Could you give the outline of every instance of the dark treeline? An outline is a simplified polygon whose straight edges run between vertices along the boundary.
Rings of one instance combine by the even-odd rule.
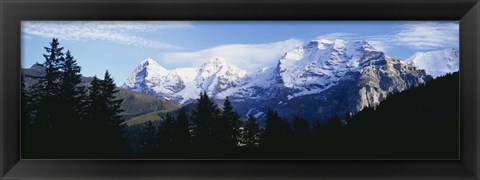
[[[205,92],[201,93],[193,111],[189,114],[185,108],[181,108],[175,117],[169,113],[166,114],[161,122],[155,126],[152,122],[148,121],[144,128],[142,142],[142,150],[139,157],[144,158],[206,158],[229,157],[236,157],[242,154],[240,151],[249,148],[254,148],[259,145],[260,127],[254,118],[250,117],[248,121],[244,122],[234,110],[232,105],[228,98],[225,101],[221,110],[208,96]]]
[[[407,90],[401,93],[390,95],[375,108],[367,108],[363,110],[347,120],[348,123],[349,135],[355,137],[348,141],[349,145],[354,147],[360,153],[373,158],[392,157],[405,158],[439,159],[444,158],[455,159],[459,158],[459,124],[460,120],[459,105],[459,73],[455,72],[429,81],[424,85]]]
[[[122,134],[121,118],[117,115],[122,111],[120,107],[122,100],[115,97],[116,85],[107,70],[102,81],[95,77],[87,87],[81,84],[81,68],[69,50],[64,53],[64,48],[60,46],[58,40],[54,38],[49,47],[45,47],[44,62],[40,64],[45,70],[45,76],[22,76],[22,158],[116,158],[125,157],[128,153],[125,139]],[[32,78],[38,81],[30,87],[25,87],[24,78]]]
[[[175,117],[171,114],[166,114],[164,119],[157,126],[150,122],[145,127],[142,143],[143,149],[139,157],[146,158],[274,158],[281,159],[285,158],[306,159],[316,158],[327,159],[394,159],[400,158],[423,159],[435,159],[450,158],[454,159],[458,157],[458,124],[459,120],[458,103],[458,73],[454,73],[430,81],[417,87],[398,93],[390,95],[376,107],[368,107],[353,115],[348,114],[342,119],[337,116],[332,117],[322,123],[311,124],[299,116],[291,120],[280,117],[276,111],[268,110],[265,127],[260,127],[253,115],[243,120],[235,111],[227,97],[222,108],[216,106],[206,93],[201,93],[192,113],[187,113],[183,107]]]

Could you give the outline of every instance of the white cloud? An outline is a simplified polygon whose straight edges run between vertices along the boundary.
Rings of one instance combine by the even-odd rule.
[[[24,21],[22,24],[22,32],[28,35],[50,38],[56,37],[62,40],[78,41],[91,40],[100,40],[139,47],[143,47],[163,49],[177,49],[180,48],[174,45],[145,38],[135,34],[145,32],[150,32],[181,28],[189,28],[193,26],[187,22],[170,22],[148,21]]]
[[[318,39],[325,39],[330,40],[332,41],[336,39],[351,40],[355,41],[356,40],[365,40],[369,42],[372,46],[381,51],[385,52],[393,46],[386,42],[392,42],[387,40],[390,36],[380,35],[382,36],[358,36],[357,34],[340,32],[338,33],[332,33],[320,35],[315,38]]]
[[[172,66],[181,67],[188,66],[186,67],[197,66],[214,57],[218,57],[226,59],[229,62],[248,71],[255,71],[261,68],[272,65],[282,56],[287,52],[303,45],[302,41],[295,39],[290,39],[288,40],[270,43],[258,44],[234,44],[222,45],[194,52],[184,52],[168,53],[162,56],[161,64],[172,65]]]
[[[431,49],[454,46],[457,47],[459,42],[459,24],[456,22],[412,22],[400,26],[400,29],[394,36],[395,43],[412,47],[418,49]]]
[[[364,41],[365,40],[376,49],[377,49],[384,52],[389,52],[387,51],[395,46],[395,45],[392,44],[392,40],[390,37],[392,36],[378,36],[376,37],[364,37]]]
[[[374,35],[375,36],[361,36],[351,33],[339,32],[320,35],[315,39],[327,39],[332,40],[336,39],[359,40],[366,40],[375,48],[387,53],[390,49],[407,47],[419,50],[429,50],[452,47],[458,47],[459,26],[457,22],[443,22],[437,21],[435,22],[407,22],[398,26],[390,33]],[[234,64],[247,70],[252,71],[267,66],[271,66],[285,53],[295,48],[303,46],[303,42],[295,39],[290,40],[261,44],[234,44],[222,45],[194,52],[177,52],[164,54],[161,59],[161,63],[171,67],[196,66],[201,64],[213,57],[221,57]]]
[[[351,39],[355,37],[356,35],[357,34],[349,33],[337,32],[339,33],[334,33],[324,34],[316,37],[316,39],[325,39],[329,40],[342,39]]]
[[[459,43],[459,24],[456,22],[442,22],[438,21],[434,22],[428,21],[430,22],[408,22],[398,26],[396,31],[395,31],[390,34],[381,34],[373,36],[357,36],[356,34],[339,32],[321,35],[316,38],[319,39],[325,39],[332,40],[336,39],[359,40],[366,40],[374,47],[379,50],[386,52],[392,48],[400,48],[397,46],[405,46],[419,50],[428,50],[452,47],[458,47]]]

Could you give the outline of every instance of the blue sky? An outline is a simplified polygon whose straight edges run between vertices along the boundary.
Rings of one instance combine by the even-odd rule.
[[[285,52],[303,45],[313,39],[335,39],[366,40],[376,48],[385,52],[390,56],[401,59],[406,58],[418,51],[429,51],[447,48],[459,48],[459,28],[458,21],[354,21],[229,21],[99,21],[22,21],[22,67],[29,67],[36,62],[43,62],[44,47],[48,45],[52,38],[59,38],[60,45],[70,50],[82,68],[82,72],[84,76],[102,75],[108,69],[116,80],[117,85],[121,85],[142,60],[149,58],[155,59],[158,63],[168,69],[197,66],[213,57],[221,57],[239,67],[248,71],[255,71],[261,68],[274,65]]]

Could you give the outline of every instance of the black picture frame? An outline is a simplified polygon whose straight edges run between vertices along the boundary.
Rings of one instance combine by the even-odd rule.
[[[480,79],[480,3],[476,0],[393,0],[389,1],[375,0],[325,0],[321,1],[307,0],[181,0],[177,1],[171,0],[114,0],[0,0],[0,131],[0,179],[62,179],[71,178],[86,179],[90,178],[129,179],[171,178],[186,179],[249,179],[253,178],[274,179],[368,179],[376,178],[407,179],[427,178],[434,179],[480,179],[479,107]],[[21,20],[460,20],[460,119],[461,135],[460,160],[371,160],[253,160],[24,160],[20,159],[20,48],[20,24]]]

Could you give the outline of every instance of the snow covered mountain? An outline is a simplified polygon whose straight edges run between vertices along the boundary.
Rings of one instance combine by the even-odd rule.
[[[418,52],[413,55],[409,58],[404,61],[409,62],[420,69],[425,69],[426,73],[434,77],[436,77],[455,72],[459,70],[459,51],[453,48],[450,48],[438,51],[422,52]]]
[[[347,41],[338,39],[333,41],[325,40],[315,40],[310,42],[305,46],[286,53],[279,61],[277,67],[265,70],[255,75],[245,85],[238,87],[234,93],[230,95],[234,101],[238,111],[262,116],[266,109],[271,108],[276,110],[283,116],[290,118],[295,115],[300,115],[312,121],[321,121],[334,115],[343,116],[347,113],[357,112],[367,106],[375,106],[390,93],[402,91],[425,82],[431,78],[426,73],[410,64],[390,57],[373,47],[367,41]]]
[[[372,59],[375,61],[387,58],[383,53],[375,49],[365,41],[360,41],[348,42],[344,40],[338,39],[334,41],[324,40],[312,41],[306,46],[288,53],[280,60],[279,67],[279,73],[285,87],[294,89],[294,93],[289,98],[310,94],[318,93],[336,84],[340,79],[344,77],[347,72],[360,72]]]
[[[179,68],[169,71],[164,68],[152,59],[146,59],[138,66],[124,84],[123,87],[152,96],[165,99],[182,104],[188,103],[198,98],[199,94],[203,91],[205,91],[212,96],[226,90],[239,84],[241,80],[248,73],[220,58],[212,58],[199,67],[193,68]]]
[[[334,115],[342,116],[347,113],[356,112],[367,106],[374,106],[384,99],[388,94],[401,91],[425,82],[432,78],[423,70],[417,69],[414,64],[394,59],[373,47],[366,41],[327,40],[323,39],[311,41],[305,45],[287,53],[280,59],[275,67],[265,68],[255,72],[248,73],[220,58],[214,58],[199,67],[191,68],[180,68],[169,71],[150,59],[144,60],[135,70],[125,83],[123,87],[141,92],[154,97],[162,98],[182,104],[193,102],[201,91],[206,91],[219,105],[227,96],[231,99],[236,111],[245,116],[251,114],[260,119],[265,115],[265,111],[270,108],[278,111],[280,115],[290,118],[295,115],[299,115],[313,122],[321,121]]]

